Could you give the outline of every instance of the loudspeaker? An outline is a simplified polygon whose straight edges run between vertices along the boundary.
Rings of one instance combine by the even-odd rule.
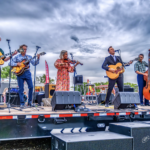
[[[150,148],[150,126],[149,124],[145,124],[141,122],[124,122],[120,123],[113,123],[109,124],[109,131],[125,135],[133,137],[133,149],[136,150],[149,150]]]
[[[53,95],[55,90],[56,86],[55,84],[46,84],[45,87],[45,98],[52,98]]]
[[[98,96],[98,103],[106,104],[105,103],[106,94],[104,93],[100,93]],[[112,99],[113,101],[114,95],[112,93],[109,99],[109,104],[112,104]]]
[[[15,106],[20,105],[20,100],[19,93],[10,93],[10,104],[12,104],[12,106],[15,105]],[[9,93],[6,93],[6,103],[8,103],[9,101]]]
[[[51,150],[132,150],[133,142],[133,138],[128,136],[123,135],[114,133],[112,132],[100,131],[102,132],[95,132],[77,133],[71,133],[73,134],[68,133],[64,134],[57,134],[53,135],[52,133],[51,147]]]
[[[140,104],[140,101],[139,94],[135,92],[118,92],[115,96],[112,101],[113,101],[114,107],[114,109],[118,109],[122,108],[120,109],[129,108],[135,108],[135,105],[133,104]]]
[[[80,105],[81,103],[81,96],[80,92],[76,91],[55,91],[51,101],[52,110],[54,111],[55,110],[60,110],[65,109],[66,105],[75,104]]]
[[[83,76],[82,75],[78,75],[74,77],[73,78],[73,83],[76,84],[83,84]]]

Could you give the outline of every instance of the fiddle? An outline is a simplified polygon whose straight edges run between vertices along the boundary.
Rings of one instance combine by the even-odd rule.
[[[148,73],[148,76],[144,76],[144,80],[146,81],[146,85],[143,89],[143,93],[144,97],[148,100],[150,100],[150,50],[149,48],[148,61],[148,70],[144,73]]]
[[[64,59],[65,64],[66,63],[69,63],[74,64],[78,62],[75,60],[71,60],[68,58],[66,59]],[[83,65],[83,63],[79,62],[80,65]]]

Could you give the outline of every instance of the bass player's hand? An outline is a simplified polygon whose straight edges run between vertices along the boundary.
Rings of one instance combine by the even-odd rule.
[[[109,68],[109,71],[113,73],[116,71],[115,69],[111,68]]]
[[[17,66],[20,67],[21,65],[21,63],[17,63]]]

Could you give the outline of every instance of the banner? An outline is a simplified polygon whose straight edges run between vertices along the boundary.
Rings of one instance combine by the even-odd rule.
[[[49,83],[49,68],[47,62],[45,60],[45,65],[46,75],[46,79],[45,83]]]

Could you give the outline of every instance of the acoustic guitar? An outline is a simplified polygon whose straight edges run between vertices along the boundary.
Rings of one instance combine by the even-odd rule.
[[[3,58],[9,55],[12,55],[14,52],[2,55],[1,51],[0,54],[0,65],[3,65],[4,63],[4,62]],[[21,53],[21,52],[25,51],[22,49],[18,49],[17,52]]]
[[[125,64],[124,65],[123,67],[122,63],[118,63],[115,65],[110,65],[107,67],[117,70],[113,73],[109,71],[106,71],[107,76],[111,79],[116,79],[120,76],[119,75],[125,72],[124,66],[130,65],[129,64],[129,62]],[[134,62],[132,61],[136,61],[140,58],[136,58],[130,61]]]
[[[143,89],[143,94],[145,98],[145,99],[150,100],[150,50],[149,48],[148,59],[148,69],[145,73],[149,74],[147,75],[149,76],[144,76],[144,80],[146,81],[146,85]]]
[[[22,62],[20,62],[21,64],[20,68],[19,66],[12,67],[11,72],[17,76],[19,76],[23,74],[28,68],[29,70],[29,64],[32,59],[36,59],[34,58],[38,56],[35,56],[30,59],[28,60],[24,59],[26,60],[22,60]],[[47,53],[43,52],[39,54],[41,55],[40,56],[44,55]]]

